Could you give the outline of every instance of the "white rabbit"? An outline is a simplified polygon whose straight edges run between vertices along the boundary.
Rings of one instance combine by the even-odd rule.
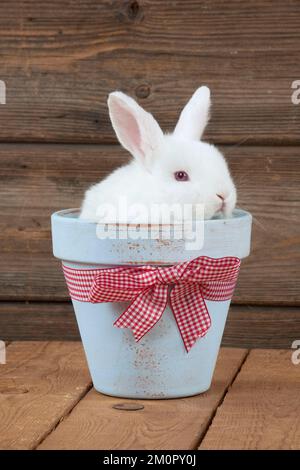
[[[193,205],[202,204],[204,208],[204,218],[209,219],[216,214],[221,214],[226,217],[230,216],[236,204],[236,190],[232,180],[224,157],[216,147],[200,140],[209,118],[210,98],[210,90],[202,85],[193,95],[182,111],[173,134],[165,135],[152,115],[144,110],[129,96],[117,91],[110,94],[108,100],[110,118],[119,141],[134,157],[130,163],[116,170],[103,180],[86,191],[79,218],[95,222],[111,222],[107,207],[117,207],[121,199],[127,203],[128,213],[120,211],[117,216],[118,222],[145,222],[142,207],[150,208],[151,205]]]

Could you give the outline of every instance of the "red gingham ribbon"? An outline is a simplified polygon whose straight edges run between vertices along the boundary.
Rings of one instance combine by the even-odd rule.
[[[222,301],[231,299],[237,279],[241,260],[235,257],[228,257],[215,259],[208,257],[199,257],[193,260],[168,267],[141,266],[137,267],[123,267],[87,270],[75,269],[62,265],[71,298],[75,300],[94,303],[132,301],[128,307],[113,324],[120,328],[130,328],[137,342],[156,324],[163,314],[169,298],[170,304],[186,349],[188,352],[199,337],[204,336],[212,323],[204,300]]]

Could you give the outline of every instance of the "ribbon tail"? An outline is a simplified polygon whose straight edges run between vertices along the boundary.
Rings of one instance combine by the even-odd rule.
[[[168,298],[168,286],[164,285],[158,285],[147,289],[138,294],[128,307],[114,323],[114,326],[121,328],[127,328],[131,329],[137,342],[159,321],[165,309]]]
[[[198,338],[205,336],[211,325],[211,320],[200,286],[194,283],[195,284],[180,284],[175,286],[170,295],[170,304],[187,352],[189,352],[193,345],[194,345]]]

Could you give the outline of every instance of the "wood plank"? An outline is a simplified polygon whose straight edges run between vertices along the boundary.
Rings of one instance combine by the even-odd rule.
[[[230,346],[248,348],[290,348],[292,343],[296,338],[300,338],[300,311],[299,307],[281,307],[263,306],[241,305],[232,305],[229,312],[229,316],[227,321],[223,338],[222,346]]]
[[[73,308],[71,302],[43,302],[0,302],[0,339],[7,341],[18,341],[22,340],[29,341],[78,341],[80,337]]]
[[[281,350],[274,351],[252,350],[233,385],[226,396],[201,444],[199,449],[249,449],[300,450],[300,423],[298,418],[300,406],[300,383],[299,366],[292,364],[291,359],[292,352]]]
[[[133,401],[105,396],[98,393],[94,390],[90,391],[67,418],[42,442],[38,449],[151,449],[192,449],[196,447],[199,440],[203,434],[216,407],[221,400],[227,388],[231,383],[236,373],[246,356],[246,351],[237,349],[223,349],[220,353],[214,380],[211,390],[203,394],[194,397],[168,400],[139,400],[138,403],[144,406],[143,410],[129,412],[112,408],[115,404],[132,402]]]
[[[90,387],[90,378],[87,368],[81,344],[56,342],[47,343],[39,342],[25,342],[23,343],[13,343],[7,347],[7,364],[0,367],[0,449],[32,449],[39,443],[76,404],[85,394]]]
[[[116,146],[70,145],[16,145],[2,144],[0,148],[0,173],[1,177],[0,196],[0,250],[2,254],[0,262],[0,300],[13,300],[59,301],[68,299],[67,293],[59,262],[53,259],[51,252],[50,215],[55,210],[79,205],[85,189],[120,164],[128,160],[127,153]],[[239,191],[239,206],[251,211],[255,218],[253,227],[252,254],[243,264],[234,299],[238,303],[294,305],[300,303],[300,226],[299,222],[300,204],[300,170],[299,147],[223,146]]]
[[[7,84],[7,104],[0,109],[4,125],[0,126],[0,141],[33,141],[107,143],[115,142],[106,107],[107,94],[114,89],[121,89],[139,98],[140,102],[155,114],[165,129],[173,127],[181,107],[198,84],[206,83],[213,89],[214,101],[212,121],[207,135],[216,142],[231,143],[246,138],[253,143],[299,143],[299,107],[291,104],[292,82],[297,79],[296,65],[299,61],[300,21],[300,5],[297,1],[273,2],[269,0],[229,1],[217,0],[202,3],[197,0],[152,0],[101,2],[97,0],[84,0],[72,4],[72,16],[69,1],[54,0],[48,4],[34,0],[23,2],[2,0],[0,7],[0,38],[1,78]]]
[[[300,338],[300,309],[296,307],[285,307],[232,305],[229,314],[224,333],[222,345],[228,347],[253,348],[290,348],[296,336]],[[0,302],[0,339],[7,341],[24,340],[36,341],[55,340],[79,340],[80,338],[72,305],[67,302],[60,303],[56,302],[43,303],[39,302]]]

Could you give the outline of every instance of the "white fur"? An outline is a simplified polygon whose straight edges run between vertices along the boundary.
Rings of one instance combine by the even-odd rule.
[[[114,92],[109,95],[108,103],[111,121],[119,141],[135,157],[130,163],[116,170],[103,180],[87,190],[82,206],[80,218],[95,222],[105,222],[110,221],[102,206],[106,204],[117,206],[121,199],[126,201],[130,209],[128,214],[118,213],[118,222],[144,222],[144,216],[139,204],[149,207],[153,204],[204,204],[205,209],[204,216],[208,219],[220,212],[221,203],[220,195],[224,198],[225,204],[222,211],[225,216],[230,216],[236,204],[236,190],[224,158],[216,147],[198,140],[201,136],[208,121],[210,101],[210,93],[208,87],[201,87],[194,94],[183,110],[173,134],[165,136],[152,115],[144,110],[131,98],[120,92]],[[189,181],[175,181],[174,172],[183,170],[189,174]]]
[[[210,91],[208,87],[204,86],[197,89],[189,101],[183,109],[181,113],[177,124],[174,131],[174,134],[181,136],[187,139],[200,140],[201,137],[207,125],[209,119],[210,97]]]

